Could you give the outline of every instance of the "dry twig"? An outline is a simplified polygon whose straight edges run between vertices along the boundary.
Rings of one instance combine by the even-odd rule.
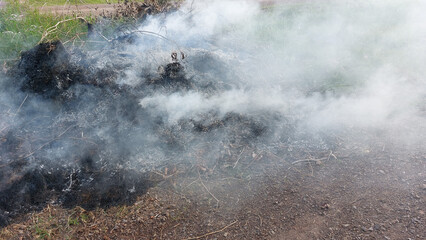
[[[218,206],[220,201],[211,193],[204,183],[201,178],[201,176],[198,170],[199,179],[202,185],[205,189],[217,202],[217,206]]]
[[[58,30],[58,26],[61,24],[71,21],[79,19],[80,20],[87,23],[87,21],[86,19],[82,17],[77,16],[74,18],[67,19],[57,22],[55,25],[48,28],[45,31],[42,35],[42,36],[38,44],[42,43],[47,37],[48,36],[54,33]]]
[[[338,160],[338,158],[334,155],[332,151],[331,150],[327,159],[328,161],[330,158],[331,155],[335,160]]]
[[[308,158],[310,159],[303,159],[295,161],[291,163],[292,165],[305,162],[311,163],[314,162],[318,164],[322,163],[321,162],[321,160],[328,160],[326,161],[330,160],[330,157],[332,157],[336,160],[338,159],[333,153],[331,150],[329,154],[327,157],[316,159]]]
[[[234,221],[221,229],[220,229],[216,231],[210,232],[199,236],[187,238],[183,240],[189,240],[200,239],[217,233],[221,232],[225,230],[233,225],[239,221],[237,220]]]
[[[321,158],[319,159],[305,159],[299,160],[292,162],[292,165],[299,163],[307,162],[309,163],[313,162],[317,163],[321,163],[321,160],[324,160],[328,158]]]
[[[16,116],[19,112],[23,105],[27,99],[28,97],[28,93],[22,102],[17,110],[14,115],[15,118]]]
[[[201,179],[200,181],[201,183],[208,193],[217,201],[217,206],[219,204],[219,200],[213,195],[205,185]]]
[[[19,160],[25,159],[33,155],[38,151],[42,149],[53,142],[57,140],[69,130],[73,127],[77,125],[72,125],[69,127],[63,132],[53,139],[40,146],[40,147],[28,154],[20,158]]]
[[[237,165],[241,157],[241,156],[245,150],[245,147],[244,147],[238,157],[236,162],[235,163],[233,167],[235,170],[235,168]]]

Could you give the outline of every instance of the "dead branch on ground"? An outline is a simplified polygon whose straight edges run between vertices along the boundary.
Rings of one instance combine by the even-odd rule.
[[[183,240],[189,240],[200,239],[214,234],[219,233],[225,230],[238,222],[238,220],[236,220],[234,221],[221,229],[220,229],[216,231],[210,232],[199,236],[187,238]]]

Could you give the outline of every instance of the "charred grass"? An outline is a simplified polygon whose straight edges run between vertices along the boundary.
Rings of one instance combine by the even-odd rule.
[[[405,153],[403,149],[397,154],[383,152],[374,144],[357,149],[352,146],[343,146],[332,153],[336,157],[327,158],[331,153],[309,152],[295,156],[290,153],[285,157],[277,157],[273,154],[265,152],[253,163],[249,156],[239,162],[236,168],[230,167],[214,167],[210,168],[200,165],[165,166],[156,172],[164,181],[150,190],[133,204],[117,206],[104,209],[87,210],[80,207],[68,209],[55,205],[48,205],[41,211],[25,215],[1,231],[0,237],[6,239],[32,238],[47,239],[195,239],[313,239],[317,238],[336,239],[374,239],[386,237],[392,239],[416,238],[421,239],[425,237],[421,222],[425,221],[424,209],[421,203],[425,196],[425,186],[421,184],[421,173],[424,169],[423,155]],[[297,158],[325,159],[320,162],[298,162]],[[408,164],[412,166],[406,173],[399,172],[398,168]],[[372,182],[362,181],[368,177]]]

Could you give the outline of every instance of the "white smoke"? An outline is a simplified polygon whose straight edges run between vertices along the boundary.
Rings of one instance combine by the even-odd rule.
[[[318,3],[279,3],[272,9],[264,9],[255,1],[189,1],[181,10],[163,19],[154,17],[139,29],[159,33],[174,41],[185,51],[194,48],[202,48],[226,59],[237,59],[230,68],[243,83],[227,91],[212,96],[192,91],[172,94],[158,94],[140,99],[141,106],[165,113],[171,125],[184,118],[195,118],[210,111],[216,111],[223,115],[229,112],[251,114],[265,109],[286,115],[297,114],[305,126],[320,129],[345,127],[374,128],[396,128],[409,125],[424,137],[424,110],[426,87],[424,63],[426,59],[426,30],[423,12],[426,8],[420,1],[326,1]],[[217,81],[234,82],[227,76],[216,75]],[[191,61],[191,54],[186,57]]]
[[[75,68],[55,69],[49,82],[55,84],[56,77],[71,76],[75,69],[87,70],[88,78],[77,75],[69,89],[63,89],[53,98],[44,96],[44,91],[55,93],[58,86],[40,86],[39,90],[23,89],[22,83],[32,79],[21,79],[17,76],[0,77],[0,159],[2,167],[0,177],[0,192],[10,187],[10,176],[16,171],[22,175],[33,169],[43,170],[46,175],[52,170],[67,173],[60,179],[69,186],[75,172],[106,170],[127,169],[143,172],[169,162],[194,162],[215,168],[217,163],[234,161],[233,156],[242,155],[247,145],[254,157],[265,149],[281,152],[299,148],[301,154],[310,149],[328,152],[337,148],[330,135],[348,134],[343,136],[349,143],[375,136],[382,140],[403,141],[405,146],[419,146],[423,151],[426,134],[426,16],[426,4],[416,0],[398,1],[352,1],[284,2],[264,9],[257,1],[194,1],[187,1],[177,12],[148,17],[139,27],[140,36],[133,45],[132,34],[123,34],[124,41],[111,41],[100,51],[88,49],[69,51]],[[183,66],[185,77],[179,78],[184,84],[167,82],[176,79],[165,74],[169,66],[179,68]],[[29,70],[42,71],[28,59],[16,67],[35,66]],[[178,60],[169,58],[172,52],[177,52]],[[98,184],[104,193],[109,184]],[[83,173],[80,179],[93,181]],[[111,181],[111,174],[99,181]]]

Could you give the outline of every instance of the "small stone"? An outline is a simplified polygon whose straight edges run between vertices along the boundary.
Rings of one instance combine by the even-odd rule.
[[[350,226],[350,224],[343,224],[342,226],[346,228]]]
[[[367,229],[366,227],[361,227],[362,231],[366,232],[371,231],[373,231],[373,228],[371,227]]]
[[[412,218],[412,222],[415,223],[421,223],[421,221],[420,220],[416,218]]]
[[[324,203],[320,208],[323,210],[328,210],[330,207],[331,206],[327,203]]]
[[[381,230],[381,228],[382,228],[380,224],[374,224],[373,229],[377,231]]]

